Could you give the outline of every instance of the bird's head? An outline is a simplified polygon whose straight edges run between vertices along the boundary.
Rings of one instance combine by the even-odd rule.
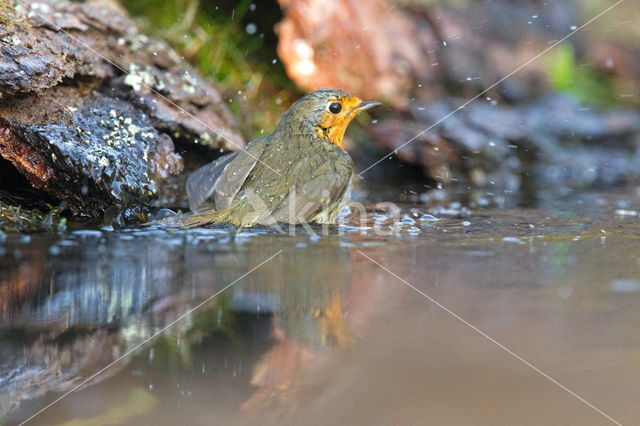
[[[294,103],[281,121],[281,125],[306,133],[310,133],[339,147],[344,148],[343,137],[348,125],[357,114],[367,109],[380,105],[380,102],[364,102],[354,95],[338,89],[319,89],[304,96]]]

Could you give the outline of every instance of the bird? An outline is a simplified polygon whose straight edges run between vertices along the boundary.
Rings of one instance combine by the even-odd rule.
[[[190,213],[179,217],[178,222],[181,226],[192,227],[227,224],[243,227],[312,223],[334,224],[343,208],[350,198],[354,168],[352,160],[344,145],[344,135],[348,125],[359,113],[382,104],[374,101],[364,102],[352,93],[337,89],[320,89],[306,94],[292,104],[271,133],[249,143],[246,148],[223,156],[195,171],[188,177],[186,187]]]

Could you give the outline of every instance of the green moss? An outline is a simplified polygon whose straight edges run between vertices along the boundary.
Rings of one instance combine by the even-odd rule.
[[[167,41],[190,63],[198,68],[202,75],[212,81],[221,92],[228,105],[237,117],[243,133],[250,139],[259,136],[262,131],[270,132],[278,119],[296,95],[295,88],[285,75],[284,68],[277,59],[275,48],[277,41],[273,28],[280,17],[280,11],[276,3],[254,2],[243,0],[239,2],[224,1],[214,2],[201,2],[197,0],[167,0],[159,8],[156,0],[120,0],[137,21],[143,32]]]
[[[29,232],[45,230],[60,229],[66,227],[66,219],[60,217],[61,209],[56,207],[50,207],[49,211],[45,213],[35,210],[29,210],[19,207],[13,206],[0,202],[0,232]]]
[[[15,12],[15,7],[14,9],[13,3],[8,0],[0,0],[0,25],[9,25],[13,21],[13,17]]]
[[[547,64],[547,70],[551,84],[555,90],[566,92],[571,94],[581,101],[586,103],[601,106],[611,106],[619,104],[614,87],[614,83],[611,77],[592,67],[588,64],[581,64],[578,60],[574,49],[572,45],[568,43],[563,43],[557,47],[555,51],[550,55]]]
[[[26,20],[25,8],[15,1],[11,0],[0,0],[0,25],[6,26],[10,26],[18,22],[22,22]]]

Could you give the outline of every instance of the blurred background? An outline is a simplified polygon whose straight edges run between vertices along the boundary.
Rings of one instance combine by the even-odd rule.
[[[561,189],[609,186],[637,182],[640,174],[638,145],[639,117],[637,113],[640,78],[640,34],[634,23],[640,15],[640,6],[631,0],[617,4],[606,0],[429,1],[389,0],[351,1],[289,0],[254,2],[171,0],[158,7],[155,1],[126,1],[122,3],[146,32],[166,39],[223,93],[247,141],[271,130],[280,116],[301,93],[322,87],[337,87],[353,91],[362,98],[384,101],[386,107],[350,133],[360,171],[419,134],[419,136],[390,159],[417,166],[405,168],[402,173],[417,177],[430,187],[458,184],[526,191],[541,187]],[[431,126],[476,95],[478,99],[437,126]],[[371,180],[380,173],[371,169]]]
[[[379,99],[395,109],[406,110],[411,103],[434,101],[444,96],[470,97],[482,92],[500,102],[519,103],[553,91],[568,93],[591,106],[637,106],[640,34],[634,23],[640,12],[634,2],[623,2],[514,75],[510,80],[485,92],[487,88],[616,3],[602,0],[563,0],[548,2],[529,0],[503,1],[440,1],[374,0],[365,2],[312,0],[252,2],[170,0],[159,7],[156,1],[125,1],[121,2],[146,32],[167,40],[206,77],[215,81],[236,114],[248,114],[238,121],[249,139],[268,129],[300,94],[321,87],[342,87],[366,98]]]

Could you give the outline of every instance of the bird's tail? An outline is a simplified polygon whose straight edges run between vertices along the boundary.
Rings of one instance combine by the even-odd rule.
[[[196,213],[182,213],[169,217],[148,222],[143,225],[145,227],[170,228],[189,228],[204,227],[218,224],[229,223],[224,212],[206,211],[208,212]]]
[[[199,213],[189,213],[181,215],[174,223],[179,226],[187,228],[202,227],[225,223],[230,223],[226,220],[227,218],[225,212],[211,211]]]

